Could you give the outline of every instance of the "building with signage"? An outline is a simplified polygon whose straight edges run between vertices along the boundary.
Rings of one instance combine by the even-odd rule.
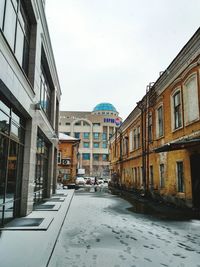
[[[0,224],[4,225],[10,220],[15,217],[25,216],[31,212],[33,208],[33,204],[41,200],[50,196],[56,185],[57,148],[58,138],[58,126],[59,104],[61,92],[52,49],[44,8],[44,1],[36,0],[22,0],[18,1],[8,0],[0,0],[0,63],[1,67],[0,72]]]
[[[85,170],[85,175],[88,176],[109,177],[110,169],[109,171],[108,150],[108,141],[110,137],[114,134],[116,129],[121,123],[121,119],[116,109],[112,104],[108,103],[101,103],[94,107],[93,112],[69,111],[60,111],[60,124],[59,128],[60,132],[64,133],[81,140],[79,148],[79,168]]]
[[[78,163],[78,149],[80,141],[79,139],[69,136],[65,134],[59,133],[58,157],[58,182],[62,182],[64,186],[70,183],[74,183],[77,175]]]
[[[167,200],[181,206],[186,206],[200,209],[200,180],[199,176],[200,170],[200,27],[163,73],[159,77],[155,83],[150,83],[147,87],[146,93],[120,127],[116,135],[112,137],[110,148],[111,172],[112,170],[113,183],[122,188],[133,190],[142,190],[156,198]]]

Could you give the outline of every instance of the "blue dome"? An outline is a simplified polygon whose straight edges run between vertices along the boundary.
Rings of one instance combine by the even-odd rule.
[[[109,103],[101,103],[97,105],[96,105],[94,109],[93,108],[93,112],[98,111],[110,111],[117,112],[116,108],[111,104]]]

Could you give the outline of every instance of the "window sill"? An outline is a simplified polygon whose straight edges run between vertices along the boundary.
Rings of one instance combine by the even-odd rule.
[[[172,133],[174,133],[178,131],[183,129],[183,126],[180,126],[180,127],[172,129]]]
[[[198,118],[194,120],[189,122],[185,122],[185,127],[187,127],[193,124],[194,123],[198,122],[199,120],[199,118]]]

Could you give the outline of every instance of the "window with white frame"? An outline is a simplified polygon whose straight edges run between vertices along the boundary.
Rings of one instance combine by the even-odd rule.
[[[163,106],[160,106],[157,110],[157,137],[162,137],[164,134],[164,126],[163,111]]]
[[[197,119],[199,119],[199,102],[198,93],[197,76],[198,75],[194,74],[188,78],[184,84],[183,89],[184,108],[184,113],[185,123],[187,124]]]
[[[90,144],[89,142],[83,142],[83,147],[85,148],[89,148]]]
[[[98,142],[94,142],[93,145],[94,148],[99,148],[99,143]]]
[[[85,139],[89,139],[90,135],[90,133],[88,132],[84,132],[83,135],[84,140]]]
[[[143,168],[141,165],[140,169],[138,166],[138,170],[140,182],[140,186],[144,185],[143,184]]]
[[[82,155],[82,159],[85,160],[90,160],[90,153],[83,153]]]
[[[148,115],[148,141],[151,142],[153,141],[153,124],[152,119],[152,115],[151,111]]]
[[[93,139],[97,140],[98,139],[99,139],[100,134],[98,132],[94,132],[93,135]]]
[[[108,154],[102,154],[102,160],[104,161],[108,161]]]
[[[182,115],[181,98],[181,93],[179,89],[178,92],[177,90],[173,96],[173,115],[174,127],[172,128],[176,129],[181,127],[182,125]]]
[[[131,152],[133,149],[133,131],[131,130],[129,134],[129,148]]]
[[[93,154],[93,159],[94,161],[98,161],[99,159],[99,154]]]
[[[176,163],[177,167],[177,188],[178,192],[184,192],[184,177],[183,166],[183,162],[181,161]]]
[[[137,127],[137,148],[139,148],[141,146],[140,141],[140,127],[141,126]]]
[[[141,145],[141,141],[140,138],[141,140],[140,130],[140,126],[139,126],[133,130],[133,147],[134,149],[138,149]]]
[[[134,137],[133,135],[134,143],[134,149],[137,149],[137,129],[134,129],[133,133]]]
[[[127,154],[128,152],[128,148],[127,150],[128,146],[127,140],[128,142],[128,140],[126,136],[124,137],[123,138],[123,155]]]
[[[102,148],[107,148],[107,142],[103,142],[102,144]]]

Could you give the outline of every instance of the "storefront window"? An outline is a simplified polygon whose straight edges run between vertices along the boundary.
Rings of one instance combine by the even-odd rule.
[[[23,160],[23,154],[24,134],[22,135],[23,137],[19,138],[21,132],[24,133],[24,120],[15,113],[13,112],[12,107],[8,106],[0,100],[0,224],[3,225],[8,221],[14,217],[18,215],[20,207],[21,191],[21,183]],[[15,128],[12,128],[14,124]],[[22,128],[23,130],[18,130]],[[13,123],[15,120],[15,124]]]
[[[0,110],[0,131],[6,134],[10,133],[9,132],[9,122],[10,124],[9,120],[10,120],[9,116],[5,114],[5,113]]]
[[[49,146],[44,137],[39,132],[37,139],[37,144],[36,163],[35,183],[34,194],[34,203],[39,202],[44,198],[47,197],[47,189],[48,169],[48,162]]]

